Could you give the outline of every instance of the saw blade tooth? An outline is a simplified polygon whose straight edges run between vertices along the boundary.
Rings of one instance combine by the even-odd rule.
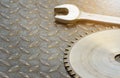
[[[71,45],[67,45],[67,47],[71,47]]]
[[[64,56],[68,55],[68,53],[64,52]]]
[[[78,75],[75,75],[74,78],[81,78],[83,77],[79,77]]]
[[[84,36],[82,35],[78,35],[82,38]]]
[[[68,73],[69,72],[71,72],[72,71],[69,65],[67,68]]]
[[[63,58],[68,58],[68,54],[67,54],[63,56],[65,57]]]
[[[85,35],[89,35],[89,32],[85,32]]]
[[[72,41],[70,43],[74,44],[76,42]]]
[[[69,51],[70,50],[66,48],[65,51]]]
[[[69,66],[68,62],[64,62],[65,67],[68,68]]]
[[[78,40],[78,38],[75,38],[75,40]]]
[[[76,75],[72,70],[68,72],[73,76]]]
[[[66,58],[64,61],[64,64],[68,63],[68,60]]]

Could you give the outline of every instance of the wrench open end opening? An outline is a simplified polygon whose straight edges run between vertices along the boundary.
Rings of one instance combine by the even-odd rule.
[[[55,8],[54,11],[55,15],[54,13],[55,17],[57,15],[67,15],[68,13],[68,9],[64,8]]]
[[[57,6],[56,6],[54,10],[55,12],[55,17],[56,21],[64,23],[71,23],[77,19],[80,13],[80,11],[78,7],[74,5],[70,4],[65,4]]]

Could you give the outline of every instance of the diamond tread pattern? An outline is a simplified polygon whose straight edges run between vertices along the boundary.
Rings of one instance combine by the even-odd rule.
[[[100,25],[95,25],[90,23],[86,23],[82,25],[77,25],[69,27],[66,25],[56,24],[54,21],[54,12],[53,8],[57,5],[62,3],[63,1],[65,4],[65,0],[0,0],[0,78],[70,78],[70,77],[65,70],[63,61],[64,51],[65,47],[67,47],[67,44],[71,44],[70,42],[76,39],[74,38],[80,36],[80,37],[92,32],[101,30],[102,29],[109,29],[109,27],[105,27]],[[89,27],[89,29],[86,28]]]

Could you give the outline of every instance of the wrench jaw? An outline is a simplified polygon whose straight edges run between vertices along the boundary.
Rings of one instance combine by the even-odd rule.
[[[76,19],[67,19],[66,16],[62,15],[56,15],[55,18],[56,21],[62,23],[72,23],[76,22]]]
[[[57,15],[56,13],[55,17],[56,21],[63,23],[71,23],[76,22],[78,17],[79,17],[80,13],[80,11],[77,7],[77,6],[70,4],[65,4],[57,6],[56,5],[55,9],[63,11],[64,12],[64,9],[68,9],[66,10],[68,11],[66,15]],[[62,10],[62,9],[63,9],[63,10]]]

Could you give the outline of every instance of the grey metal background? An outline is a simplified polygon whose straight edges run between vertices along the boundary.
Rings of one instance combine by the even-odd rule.
[[[104,24],[97,23],[84,21],[80,23],[72,25],[66,25],[55,23],[54,16],[54,7],[57,5],[65,3],[72,3],[77,5],[83,10],[89,12],[105,14],[112,15],[120,16],[120,7],[117,7],[118,10],[112,9],[104,10],[108,6],[104,3],[106,3],[109,1],[107,0],[102,1],[104,2],[102,3],[106,5],[106,7],[99,7],[102,6],[94,3],[100,3],[101,0],[93,0],[93,2],[90,1],[92,0],[67,0],[69,1],[63,0],[0,0],[0,78],[70,78],[66,71],[64,67],[63,58],[64,54],[64,50],[70,42],[75,40],[76,37],[79,38],[94,32],[97,31],[114,28],[118,28],[119,26]],[[108,7],[111,4],[115,2],[109,2],[109,3]],[[117,1],[115,0],[110,0],[113,1]],[[117,5],[113,5],[114,7]]]

